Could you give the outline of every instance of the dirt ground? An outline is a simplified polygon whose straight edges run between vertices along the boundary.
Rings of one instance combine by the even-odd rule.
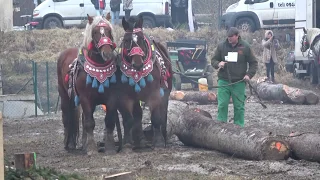
[[[291,179],[320,179],[320,164],[315,162],[309,162],[302,160],[296,160],[290,159],[283,161],[249,161],[236,158],[211,150],[198,149],[184,146],[181,142],[177,141],[172,143],[165,149],[157,149],[147,152],[134,152],[126,151],[113,155],[107,156],[101,153],[89,157],[83,154],[77,153],[67,153],[63,147],[63,131],[61,119],[61,113],[48,116],[34,118],[14,119],[5,119],[4,124],[5,152],[5,156],[8,160],[13,161],[13,154],[21,152],[37,152],[37,164],[41,166],[52,167],[63,172],[72,173],[78,173],[85,176],[88,179],[100,178],[103,174],[110,174],[129,171],[133,172],[132,179]],[[246,104],[246,111],[245,116],[246,126],[252,126],[262,128],[277,134],[288,135],[291,131],[308,132],[319,132],[320,128],[320,124],[319,119],[320,115],[319,111],[320,105],[308,106],[289,105],[281,104],[267,103],[268,109],[263,109],[260,104],[251,102]],[[98,110],[95,114],[96,122],[95,135],[96,141],[102,140],[103,130],[103,114],[102,110]],[[203,105],[198,107],[210,112],[214,118],[217,111],[216,105]],[[229,113],[229,117],[233,117],[233,109],[230,103]]]

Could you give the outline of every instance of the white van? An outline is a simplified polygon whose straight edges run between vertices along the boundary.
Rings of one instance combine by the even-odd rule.
[[[91,0],[46,0],[43,2],[34,9],[33,16],[31,24],[38,29],[46,29],[58,27],[78,26],[81,27],[85,26],[87,15],[94,16],[96,15],[96,11],[93,4],[92,5]],[[146,27],[151,27],[162,26],[166,27],[171,25],[171,5],[170,0],[133,0],[133,9],[130,15],[132,16],[143,15],[144,25]],[[106,7],[105,12],[110,12],[110,1],[106,0]],[[124,12],[121,3],[120,10],[120,18],[124,17]]]
[[[295,0],[238,0],[240,1],[229,6],[226,11],[222,16],[220,20],[220,24],[222,28],[237,27],[245,31],[254,31],[258,29],[281,27],[294,27],[295,23]]]

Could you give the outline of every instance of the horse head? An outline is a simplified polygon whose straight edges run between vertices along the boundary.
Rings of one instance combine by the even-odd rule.
[[[88,19],[88,23],[87,23],[84,35],[84,39],[83,46],[88,49],[88,51],[92,52],[94,54],[99,55],[100,53],[100,59],[102,59],[102,62],[106,62],[114,59],[115,57],[114,51],[116,47],[116,45],[113,41],[113,28],[110,22],[108,21],[111,19],[110,14],[109,12],[106,17],[105,19],[101,16],[92,17],[88,15],[87,14]]]
[[[138,17],[130,17],[127,22],[124,17],[122,20],[122,25],[125,31],[125,33],[122,42],[123,50],[127,57],[127,59],[131,65],[135,70],[139,71],[142,69],[147,58],[150,57],[150,42],[148,41],[143,33],[142,28],[143,20],[142,16],[139,15]]]
[[[303,34],[301,41],[301,46],[300,48],[301,52],[305,52],[310,48],[310,44],[308,39],[307,38],[307,30],[303,27],[304,36]]]

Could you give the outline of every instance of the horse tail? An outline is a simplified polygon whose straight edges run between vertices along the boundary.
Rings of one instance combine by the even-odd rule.
[[[82,112],[81,114],[82,109],[81,105],[77,106],[74,106],[74,100],[72,99],[70,103],[72,103],[74,108],[73,109],[70,114],[71,115],[69,127],[69,135],[72,141],[72,145],[73,143],[75,146],[75,148],[78,143],[79,134],[80,118],[82,114]]]
[[[115,121],[116,125],[117,133],[118,136],[119,146],[117,150],[117,152],[120,152],[122,150],[123,142],[122,134],[121,130],[120,121],[118,115],[118,111],[116,114],[117,118],[116,116],[116,123]]]
[[[69,53],[72,53],[71,49],[62,52],[59,56],[57,63],[58,85],[59,94],[61,98],[62,119],[64,127],[64,141],[65,149],[74,149],[76,148],[79,132],[79,130],[80,108],[75,106],[74,101],[74,93],[71,93],[71,97],[69,97],[68,92],[68,90],[66,84],[68,79],[73,78],[68,75],[67,75],[69,70],[68,65],[73,61],[72,59],[67,57]],[[68,78],[66,81],[67,76]]]

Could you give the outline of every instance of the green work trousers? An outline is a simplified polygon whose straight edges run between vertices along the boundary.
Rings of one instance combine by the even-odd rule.
[[[218,120],[223,122],[227,122],[228,120],[228,107],[230,100],[230,95],[232,98],[232,100],[234,108],[234,124],[236,124],[242,127],[244,127],[244,110],[245,112],[244,106],[246,97],[245,95],[245,91],[246,83],[243,81],[240,82],[229,86],[223,87],[219,87],[218,89],[218,93],[217,97],[218,101]],[[223,80],[219,79],[218,82],[218,86],[222,86],[230,84],[228,81]]]

